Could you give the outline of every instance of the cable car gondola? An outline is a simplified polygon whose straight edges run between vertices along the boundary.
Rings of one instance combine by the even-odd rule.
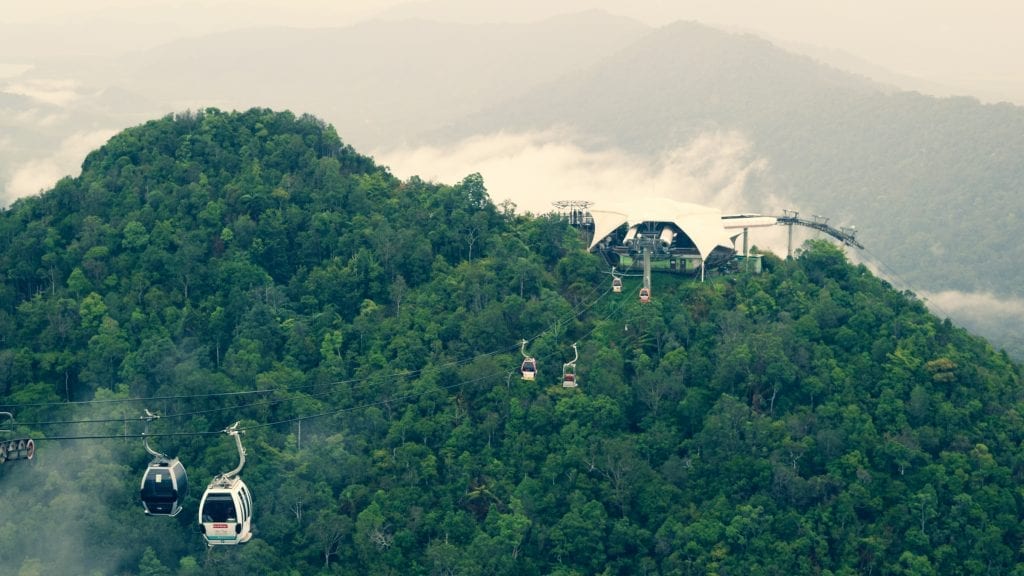
[[[641,303],[648,303],[650,300],[650,289],[645,287],[640,289],[639,294],[639,298]]]
[[[33,438],[19,438],[21,439],[0,440],[0,465],[9,460],[17,460],[19,459],[30,460],[34,457],[35,449],[35,444]],[[9,428],[4,429],[0,429],[0,433],[13,435],[15,428],[14,417],[12,413],[8,412],[0,412],[0,415],[5,416],[9,419]]]
[[[613,265],[611,273],[613,277],[611,286],[613,293],[621,293],[623,285],[621,278],[615,273],[615,268]]]
[[[245,463],[245,451],[241,442],[236,423],[224,431],[235,438],[240,460],[239,465],[230,472],[216,476],[206,488],[199,507],[199,521],[201,530],[208,546],[241,544],[249,541],[252,536],[252,524],[253,506],[251,492],[238,475]]]
[[[146,430],[144,434],[144,445],[148,453],[154,457],[147,467],[142,479],[140,487],[140,495],[146,515],[176,517],[182,511],[182,503],[188,494],[188,478],[184,467],[178,458],[171,458],[152,449],[148,443],[148,425],[151,420],[158,417],[146,410]]]
[[[579,356],[576,342],[573,346],[575,357],[571,362],[563,364],[563,369],[562,386],[565,388],[574,388],[578,386],[578,381],[575,368],[575,364]]]
[[[177,516],[182,511],[182,504],[188,493],[188,481],[186,472],[182,463],[177,459],[156,458],[149,464],[141,482],[140,495],[147,515]]]
[[[528,342],[524,339],[521,344],[521,352],[524,358],[520,368],[521,375],[521,379],[525,381],[534,381],[538,370],[537,366],[537,362],[535,358],[526,354],[525,351],[525,344]]]
[[[537,369],[536,360],[532,357],[526,357],[521,366],[521,376],[523,380],[532,381],[536,378]]]

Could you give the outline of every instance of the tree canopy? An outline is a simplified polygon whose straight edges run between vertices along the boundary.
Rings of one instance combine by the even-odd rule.
[[[497,210],[479,173],[452,185],[398,178],[343,143],[331,127],[312,117],[260,109],[232,113],[210,109],[166,117],[123,132],[85,159],[82,175],[0,213],[0,410],[15,411],[19,432],[39,441],[35,460],[0,465],[5,508],[0,520],[0,557],[12,573],[243,574],[1022,574],[1024,438],[1020,368],[981,339],[931,315],[913,294],[897,292],[825,241],[809,242],[792,262],[765,253],[763,275],[725,274],[702,283],[683,276],[657,276],[650,304],[637,302],[635,281],[615,295],[602,265],[563,219]],[[249,455],[241,474],[254,493],[256,535],[245,545],[207,550],[195,527],[198,498],[209,479],[237,464],[233,441],[215,433],[238,420]],[[186,463],[193,490],[178,518],[146,518],[137,495],[148,457],[139,438],[144,408],[159,413],[150,442]],[[536,382],[516,375],[522,338],[540,366]],[[578,389],[561,387],[561,364],[572,359],[572,343],[579,346]]]

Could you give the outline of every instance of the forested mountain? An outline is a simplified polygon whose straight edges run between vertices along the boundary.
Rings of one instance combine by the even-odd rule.
[[[765,40],[684,22],[654,29],[627,19],[589,11],[531,23],[473,25],[412,20],[366,22],[346,28],[309,30],[259,29],[193,38],[116,59],[48,63],[28,72],[16,83],[72,93],[63,105],[0,97],[6,139],[0,137],[0,180],[7,187],[17,175],[19,193],[36,190],[24,182],[32,175],[51,173],[74,159],[84,136],[140,122],[137,111],[148,106],[151,116],[198,106],[242,108],[254,105],[309,110],[339,127],[349,141],[384,157],[389,149],[420,145],[443,149],[461,138],[564,128],[576,144],[656,158],[707,134],[739,134],[763,167],[746,180],[746,210],[796,209],[857,226],[870,254],[914,290],[954,290],[1006,298],[1019,298],[1023,253],[1016,239],[1024,181],[1024,109],[1009,105],[983,105],[970,98],[936,98],[892,89],[781,49]],[[949,314],[990,336],[1020,358],[1024,345],[1017,332],[1019,316],[1003,313],[1003,326],[985,326],[974,311],[951,310]],[[691,190],[660,190],[684,201]]]
[[[57,179],[71,171],[71,166],[79,166],[85,154],[103,143],[121,127],[133,125],[155,116],[153,103],[135,94],[114,88],[96,89],[75,99],[71,110],[62,103],[46,101],[20,94],[5,92],[0,86],[0,205],[7,206],[15,199],[15,194],[36,194],[53,186]],[[63,89],[59,86],[54,89],[58,93]]]
[[[1010,105],[983,105],[970,98],[937,98],[896,91],[780,49],[758,37],[730,34],[694,23],[679,23],[659,29],[591,68],[575,71],[515,102],[502,104],[466,120],[451,137],[505,130],[534,130],[566,124],[593,142],[606,143],[647,154],[679,147],[704,132],[736,131],[749,138],[756,153],[769,161],[766,172],[747,186],[751,209],[760,209],[760,199],[769,196],[787,199],[807,212],[827,214],[856,224],[874,251],[916,286],[1013,294],[1024,280],[1019,264],[1024,254],[1015,238],[1018,216],[1024,209],[1024,169],[1018,159],[1024,155],[1024,109]]]
[[[87,157],[80,175],[0,212],[0,409],[15,412],[19,432],[37,438],[37,458],[0,465],[4,506],[0,521],[0,572],[15,574],[930,574],[1011,574],[1023,572],[1020,483],[1024,462],[1020,368],[979,339],[932,315],[911,294],[896,292],[828,243],[810,242],[795,261],[766,255],[763,275],[724,274],[703,283],[677,276],[657,277],[650,305],[610,291],[603,264],[560,218],[523,216],[492,204],[479,174],[453,185],[398,179],[342,142],[333,128],[315,118],[260,109],[228,113],[212,109],[162,118],[125,131]],[[195,527],[198,498],[210,477],[237,464],[234,445],[218,431],[239,420],[248,457],[241,474],[254,493],[256,535],[249,544],[207,550]],[[145,408],[161,414],[150,430],[155,447],[183,459],[194,487],[176,519],[145,517],[136,495],[148,457],[139,438]],[[517,373],[522,338],[541,366],[537,382],[521,381]],[[572,343],[580,345],[579,388],[562,388],[560,364],[571,359]]]

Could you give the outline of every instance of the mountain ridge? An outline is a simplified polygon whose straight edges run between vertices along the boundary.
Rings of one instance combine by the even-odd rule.
[[[8,509],[0,519],[0,549],[8,566],[41,573],[217,573],[222,575],[357,572],[362,574],[509,573],[526,574],[824,573],[1014,571],[1024,570],[1019,479],[1024,473],[1024,400],[1019,364],[847,259],[841,247],[812,240],[791,261],[763,253],[763,274],[716,273],[706,281],[675,274],[655,276],[651,303],[638,302],[639,279],[625,278],[623,293],[612,292],[606,266],[561,217],[521,215],[493,204],[479,173],[450,184],[398,179],[344,142],[332,126],[313,116],[257,108],[237,113],[208,109],[164,117],[121,132],[87,157],[80,175],[0,212],[0,405],[17,413],[17,434],[38,439],[35,461],[0,464]],[[238,548],[209,550],[195,529],[201,487],[238,458],[223,429],[235,422],[245,431],[246,463],[240,473],[253,493],[256,534]],[[178,518],[145,517],[135,495],[150,455],[141,447],[144,431],[185,464],[195,486]],[[577,388],[565,388],[559,371],[579,346]],[[523,353],[539,361],[535,381],[518,376]],[[158,410],[162,417],[143,429],[142,408]]]
[[[173,66],[121,69],[100,62],[94,80],[106,79],[133,92],[144,78],[157,77],[160,88],[148,95],[161,114],[171,110],[260,106],[310,111],[339,127],[348,141],[379,156],[416,145],[445,146],[468,135],[486,137],[500,130],[546,130],[553,123],[589,149],[638,151],[638,158],[655,158],[708,132],[738,133],[767,167],[745,181],[746,209],[777,212],[786,208],[827,215],[858,227],[874,257],[906,279],[906,286],[1012,296],[1021,280],[1021,253],[1012,235],[1020,209],[1021,168],[1013,159],[1024,153],[1021,107],[983,104],[964,98],[935,98],[882,88],[789,54],[748,35],[722,34],[700,25],[681,23],[655,30],[600,14],[557,18],[534,53],[515,51],[535,25],[476,27],[434,23],[422,36],[409,31],[428,24],[375,22],[361,27],[363,45],[339,52],[325,39],[304,49],[300,31],[277,43],[257,32],[209,42],[208,49],[189,51],[187,41],[161,49],[188,55]],[[68,135],[139,120],[119,117],[104,104],[96,111],[85,94],[70,104],[75,113],[44,115],[38,110],[9,117],[19,140],[19,153],[8,156],[21,166],[0,171],[11,176],[53,156]],[[1007,314],[1007,322],[993,331],[979,325],[974,328],[991,335],[1012,333],[1019,316]],[[577,44],[565,47],[574,22],[592,22]],[[434,50],[395,47],[430,39],[439,40]],[[256,57],[261,43],[281,47],[280,54]],[[971,311],[953,311],[960,322],[972,321]],[[79,91],[95,93],[87,83]],[[207,63],[215,70],[201,73]]]
[[[767,169],[746,183],[745,196],[751,209],[778,213],[793,206],[763,205],[767,197],[801,206],[805,213],[827,214],[857,226],[875,256],[916,286],[1013,295],[1022,278],[1016,262],[1024,258],[1010,232],[1023,206],[1017,191],[1024,176],[1012,158],[1024,153],[1024,108],[1007,104],[983,104],[966,97],[935,98],[911,92],[895,91],[783,50],[755,37],[730,34],[692,23],[678,23],[656,31],[591,68],[570,73],[521,98],[480,113],[426,138],[456,140],[471,134],[539,131],[557,125],[591,148],[621,148],[640,155],[654,155],[678,148],[707,132],[736,131],[749,141],[752,151],[767,161]],[[945,234],[930,233],[939,224]]]

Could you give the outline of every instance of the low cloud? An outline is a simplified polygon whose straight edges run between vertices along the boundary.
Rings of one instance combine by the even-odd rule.
[[[377,150],[372,155],[402,179],[416,175],[426,180],[452,184],[475,172],[482,173],[492,201],[499,204],[507,199],[515,203],[519,212],[546,213],[553,210],[552,202],[559,200],[587,200],[599,207],[620,208],[624,203],[654,201],[661,198],[716,207],[724,213],[759,213],[781,216],[783,209],[795,207],[783,198],[752,185],[751,180],[770,174],[768,160],[756,154],[751,141],[738,131],[718,131],[703,133],[683,146],[653,156],[635,154],[616,148],[590,149],[577,144],[570,134],[556,130],[527,133],[503,133],[471,137],[451,145]],[[749,245],[784,256],[789,248],[788,232],[783,226],[749,229]],[[792,238],[794,250],[806,239],[822,237],[820,232],[795,227]],[[737,249],[742,249],[742,240],[737,238]]]
[[[623,203],[653,197],[715,206],[727,212],[760,209],[745,205],[744,193],[747,180],[753,174],[767,169],[767,161],[755,155],[748,140],[735,132],[703,134],[684,146],[654,157],[640,156],[617,149],[590,150],[582,147],[557,130],[537,133],[498,134],[468,138],[450,146],[407,148],[376,151],[373,156],[403,179],[416,175],[427,180],[454,184],[475,171],[482,174],[492,200],[498,204],[507,199],[515,203],[519,212],[545,213],[552,210],[552,202],[558,200],[587,200],[597,203]]]
[[[5,531],[5,545],[11,553],[5,555],[1,574],[122,574],[126,564],[133,564],[142,551],[130,547],[104,546],[104,554],[96,554],[90,543],[96,539],[96,526],[107,526],[110,522],[89,520],[91,514],[111,515],[119,520],[145,518],[140,504],[130,511],[122,506],[123,501],[136,497],[140,475],[123,463],[137,460],[141,447],[111,442],[78,442],[73,446],[56,441],[50,441],[36,437],[36,452],[33,461],[17,460],[4,463],[3,478],[5,497],[18,505],[6,507],[0,525]],[[151,522],[139,522],[131,530],[158,538],[160,529]],[[39,526],[45,526],[47,538],[38,538]]]
[[[81,164],[87,154],[102,145],[118,131],[111,129],[76,133],[64,139],[53,154],[44,158],[33,159],[14,167],[11,172],[11,176],[3,187],[0,205],[6,206],[18,198],[35,194],[50,188],[63,176],[79,174]]]
[[[78,82],[68,79],[29,79],[11,82],[4,86],[1,91],[26,96],[38,101],[57,106],[66,106],[79,99],[81,95],[78,90]]]
[[[63,109],[43,109],[35,107],[11,113],[5,120],[15,127],[24,128],[49,128],[56,127],[70,119],[71,113]]]
[[[33,66],[29,64],[22,64],[6,62],[0,62],[0,79],[14,78],[27,72],[33,68]]]
[[[1024,299],[1011,296],[1002,296],[988,292],[964,292],[951,290],[936,292],[924,292],[918,293],[932,312],[941,317],[947,317],[972,332],[1006,345],[1007,349],[1019,358],[1024,354],[1024,341],[1019,328],[1024,322]]]
[[[971,333],[986,339],[994,344],[995,348],[1004,350],[1017,361],[1024,360],[1024,337],[1019,330],[1024,321],[1024,298],[996,294],[989,292],[966,292],[954,290],[947,290],[935,292],[916,290],[900,278],[887,273],[892,270],[886,266],[880,267],[876,261],[859,258],[863,253],[853,252],[854,260],[859,260],[864,264],[877,276],[886,280],[897,290],[909,290],[922,300],[932,314],[940,318],[946,318]]]
[[[950,312],[961,311],[988,317],[1001,317],[1010,316],[1013,321],[1019,324],[1024,322],[1024,299],[1016,297],[1006,297],[987,292],[977,292],[973,293],[950,290],[936,292],[926,292],[921,294],[930,303]]]

